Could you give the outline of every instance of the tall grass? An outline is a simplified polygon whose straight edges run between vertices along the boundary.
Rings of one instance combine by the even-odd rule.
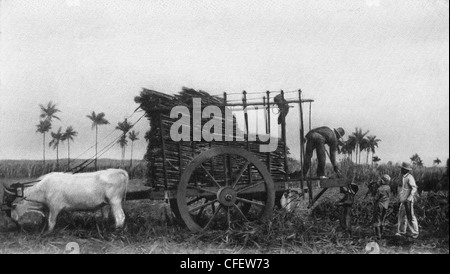
[[[368,165],[357,165],[349,161],[343,160],[345,161],[341,161],[340,166],[342,173],[348,178],[353,178],[355,175],[355,182],[358,183],[368,182],[379,179],[383,174],[387,174],[395,181],[399,184],[401,181],[401,170],[399,165],[385,164],[372,166]],[[441,179],[445,171],[445,167],[435,167],[414,167],[411,173],[414,177],[416,181],[436,179]],[[332,177],[334,173],[331,166],[327,166],[327,174]]]
[[[13,178],[15,179],[36,178],[48,173],[57,171],[64,172],[69,170],[64,159],[60,159],[60,169],[57,169],[56,161],[50,160],[46,161],[45,167],[41,161],[31,160],[0,160],[0,178]],[[126,170],[131,178],[145,178],[146,170],[146,163],[142,160],[133,160],[133,167],[126,163],[123,167],[121,164],[121,160],[107,159],[98,159],[98,168],[99,170],[111,168],[121,168]],[[94,163],[91,163],[82,170],[82,172],[90,172],[95,171]],[[70,168],[76,167],[85,161],[81,159],[71,163]]]

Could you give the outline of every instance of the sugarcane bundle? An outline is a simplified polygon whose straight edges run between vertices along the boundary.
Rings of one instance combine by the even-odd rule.
[[[145,112],[150,124],[150,131],[146,133],[145,137],[148,142],[148,147],[144,158],[147,162],[147,184],[157,189],[176,189],[184,168],[200,153],[213,147],[226,146],[243,148],[255,154],[269,169],[274,180],[279,181],[284,180],[284,156],[283,151],[284,145],[279,138],[276,151],[268,153],[259,152],[259,144],[267,144],[256,137],[245,135],[238,127],[234,116],[228,116],[201,118],[201,123],[193,123],[190,111],[188,120],[183,124],[182,119],[170,117],[171,109],[177,106],[184,106],[192,111],[193,107],[193,98],[199,98],[201,102],[201,111],[204,107],[213,105],[219,107],[222,112],[231,111],[225,105],[224,99],[210,95],[206,92],[183,88],[179,94],[169,95],[150,90],[144,89],[135,100]],[[211,119],[217,119],[221,126],[220,140],[208,142],[202,136],[200,141],[193,141],[193,131],[201,132],[204,127]],[[189,127],[190,141],[173,141],[170,134],[171,127],[175,123]],[[220,180],[224,180],[225,163],[221,156],[204,165]],[[239,166],[244,164],[241,159],[232,159],[233,170],[239,170]],[[235,136],[244,136],[244,140],[248,137],[254,137],[251,141],[236,141]],[[233,123],[232,132],[226,132],[225,127],[226,123]],[[251,170],[252,177],[258,177],[257,170]],[[248,174],[244,174],[242,181],[248,180]],[[268,166],[267,157],[270,157],[270,166]],[[205,175],[195,174],[200,177]]]

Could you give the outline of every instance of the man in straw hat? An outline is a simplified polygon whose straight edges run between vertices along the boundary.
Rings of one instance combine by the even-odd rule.
[[[408,227],[411,232],[412,236],[415,240],[419,235],[419,229],[417,219],[414,214],[414,196],[417,190],[417,186],[414,178],[410,172],[412,171],[412,167],[409,163],[403,162],[401,166],[402,182],[402,188],[400,194],[400,206],[398,216],[398,229],[396,235],[398,236],[402,236],[406,235],[406,228]]]
[[[306,143],[305,160],[304,158],[303,173],[306,177],[311,165],[311,159],[313,155],[313,151],[316,150],[317,157],[318,159],[317,176],[322,179],[325,179],[325,170],[326,154],[325,145],[328,145],[330,149],[329,157],[335,171],[340,178],[341,175],[336,162],[336,153],[338,149],[339,140],[344,136],[345,132],[342,128],[332,129],[328,127],[325,126],[313,129],[305,136]]]

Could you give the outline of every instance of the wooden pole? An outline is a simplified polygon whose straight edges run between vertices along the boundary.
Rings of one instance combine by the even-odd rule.
[[[224,184],[226,185],[230,184],[228,182],[228,173],[229,165],[227,169],[227,166],[229,162],[229,160],[228,162],[229,157],[226,157],[224,154],[223,158],[224,172]],[[224,92],[224,108],[226,108],[227,100],[227,94],[228,93]],[[227,140],[226,145],[229,146],[229,142]],[[233,133],[234,131],[234,122],[233,124]],[[231,120],[234,121],[234,119]],[[234,137],[233,138],[234,140]],[[230,179],[231,181],[231,178]]]
[[[267,97],[263,96],[263,104],[264,114],[265,126],[265,130],[266,134],[268,133],[267,118],[267,113],[266,102],[266,98]]]
[[[285,183],[289,182],[288,181],[288,167],[287,156],[286,129],[285,111],[285,107],[289,105],[283,105],[282,107],[282,109],[280,109],[279,115],[281,115],[282,119],[282,124],[281,122],[282,130],[283,149],[284,157],[284,171]],[[285,91],[281,90],[281,95],[283,104],[284,104],[284,92]]]
[[[249,128],[248,117],[248,113],[246,108],[247,106],[247,93],[244,89],[243,93],[243,97],[242,98],[244,110],[244,115],[246,130],[247,135],[246,136],[247,149],[250,153],[251,152],[250,148],[249,137],[250,133]],[[251,186],[252,183],[251,168],[250,164],[247,169],[248,173],[248,181]]]
[[[301,187],[303,195],[303,199],[305,197],[304,192],[304,178],[303,174],[304,152],[304,129],[303,116],[303,112],[301,100],[301,89],[298,90],[299,104],[299,109],[300,129],[300,133],[299,131],[300,139],[300,163],[301,167],[300,178]]]
[[[328,188],[323,188],[317,195],[317,196],[313,198],[308,206],[308,208],[311,208],[316,201],[326,192]]]
[[[270,109],[270,91],[266,91],[267,99],[267,124],[269,139],[271,136],[271,123],[270,118],[271,120]],[[267,165],[269,172],[270,174],[271,172],[271,163],[270,152],[267,152]]]
[[[264,112],[265,130],[266,135],[270,134],[269,133],[268,123],[267,108],[268,104],[266,107],[266,98],[267,97],[263,96],[263,104],[264,104],[263,108]],[[266,163],[269,173],[270,174],[271,174],[270,163],[270,152],[267,152],[266,155]],[[269,137],[270,139],[270,136]],[[270,140],[269,141],[270,143]]]
[[[312,124],[311,121],[311,110],[312,102],[309,102],[309,131],[311,131]]]

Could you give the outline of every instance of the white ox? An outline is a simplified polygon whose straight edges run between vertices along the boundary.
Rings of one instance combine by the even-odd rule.
[[[18,199],[13,203],[12,208],[11,217],[17,222],[24,210],[20,205],[33,204],[39,203],[48,208],[48,231],[51,232],[54,228],[58,214],[63,210],[76,211],[103,209],[104,205],[110,205],[115,221],[115,227],[118,228],[123,226],[125,218],[121,203],[125,198],[129,178],[127,172],[121,169],[110,169],[89,173],[80,173],[76,174],[55,172],[42,176],[39,182],[32,186],[24,189],[24,195],[23,199]]]

